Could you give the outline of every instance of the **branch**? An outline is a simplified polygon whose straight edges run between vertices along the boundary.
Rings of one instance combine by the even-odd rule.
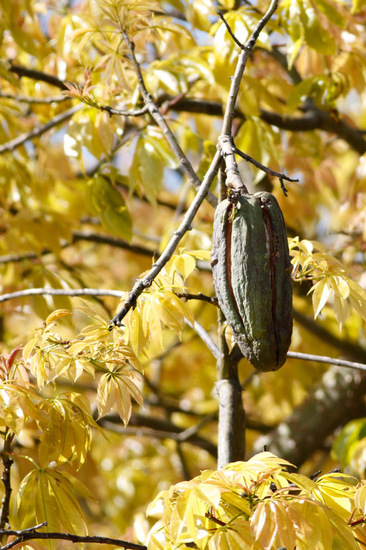
[[[76,289],[65,289],[43,288],[31,288],[6,294],[0,295],[0,303],[17,298],[39,295],[62,296],[111,296],[121,298],[126,292],[106,289],[94,289],[90,288]]]
[[[339,120],[335,119],[327,112],[317,108],[313,108],[301,117],[296,117],[282,116],[277,113],[261,109],[260,112],[260,117],[264,122],[282,129],[292,131],[310,131],[320,129],[336,135],[347,143],[362,156],[366,151],[366,141],[364,137],[364,131],[350,125],[343,120]],[[220,102],[206,100],[193,98],[183,98],[173,105],[173,110],[195,113],[203,113],[208,115],[221,117],[223,114],[223,108]],[[244,115],[238,108],[234,108],[234,117],[245,119]]]
[[[366,376],[360,372],[347,370],[343,367],[334,366],[327,370],[320,382],[313,387],[307,400],[300,406],[294,409],[293,413],[276,427],[271,433],[258,439],[254,445],[253,453],[262,451],[264,446],[270,451],[298,466],[302,464],[317,450],[323,446],[325,439],[339,427],[351,420],[364,415],[364,396],[366,389]]]
[[[17,74],[20,78],[25,77],[50,84],[63,90],[68,90],[68,88],[65,83],[65,82],[53,75],[48,74],[38,70],[30,69],[24,66],[13,63],[11,60],[9,61],[10,65],[9,70],[15,74]]]
[[[131,252],[147,256],[152,257],[158,253],[158,251],[137,245],[133,245],[124,240],[109,236],[89,231],[73,231],[73,240],[72,244],[78,241],[83,241],[94,242],[100,244],[104,244],[115,247],[131,251]]]
[[[357,152],[362,156],[366,151],[366,142],[363,131],[357,128],[351,126],[344,121],[335,119],[328,112],[313,108],[301,117],[289,117],[281,115],[261,109],[260,114],[261,119],[271,125],[277,126],[279,128],[292,131],[308,131],[318,129],[323,130],[336,135],[345,141]]]
[[[135,55],[135,44],[129,37],[126,31],[122,31],[123,37],[129,49],[133,66],[137,77],[138,84],[138,88],[141,94],[145,104],[150,114],[162,131],[173,152],[177,158],[184,173],[193,186],[198,190],[201,186],[201,182],[199,179],[190,162],[184,153],[162,114],[160,112],[157,105],[148,91],[145,84],[141,70],[140,64],[138,62]],[[216,208],[217,200],[212,193],[207,198],[208,202]]]
[[[171,257],[184,234],[188,231],[197,212],[206,195],[219,167],[220,161],[220,153],[217,152],[192,203],[184,216],[182,221],[177,231],[176,231],[163,252],[150,271],[141,279],[136,282],[121,310],[112,320],[111,323],[118,326],[121,325],[123,318],[131,308],[135,306],[137,298],[142,294],[143,290],[150,286],[155,278]]]
[[[259,22],[246,43],[242,46],[242,50],[239,56],[234,75],[232,81],[228,101],[226,107],[222,129],[222,135],[231,135],[232,125],[236,102],[242,77],[246,66],[247,61],[254,47],[260,33],[276,10],[278,4],[278,0],[271,0],[270,6],[265,14]]]
[[[347,367],[354,369],[360,370],[366,372],[366,364],[339,359],[329,357],[303,353],[290,351],[287,353],[287,357],[292,358],[308,361],[312,361],[322,363],[332,364],[333,365]]]
[[[147,550],[146,546],[122,540],[99,536],[81,536],[68,533],[46,532],[36,532],[38,526],[31,529],[26,529],[21,531],[11,530],[1,530],[0,535],[5,536],[5,535],[16,536],[16,538],[7,544],[0,547],[0,550],[9,550],[13,547],[28,540],[44,539],[47,540],[66,540],[75,543],[93,543],[113,545],[131,550]]]
[[[37,98],[28,96],[16,95],[0,91],[0,98],[10,99],[16,102],[21,102],[31,104],[45,104],[60,103],[71,99],[65,95],[43,98]]]
[[[216,359],[218,359],[219,355],[219,350],[216,344],[204,328],[196,321],[192,324],[187,320],[185,320],[185,323],[191,328],[195,331],[211,352],[215,358]]]
[[[98,420],[98,424],[110,430],[123,435],[137,435],[141,437],[154,437],[157,439],[171,439],[178,442],[186,442],[205,450],[210,454],[215,457],[217,452],[216,446],[210,441],[198,435],[197,432],[201,427],[203,418],[198,424],[198,428],[190,431],[184,430],[180,428],[171,421],[146,415],[132,414],[128,427],[121,426],[121,418],[117,415],[108,415]],[[211,421],[211,417],[204,422]]]
[[[242,181],[235,158],[232,131],[232,122],[234,117],[236,102],[240,87],[241,82],[248,58],[252,51],[258,37],[261,31],[267,23],[276,9],[278,4],[278,0],[272,0],[266,13],[258,23],[245,45],[240,45],[241,49],[233,78],[231,84],[228,100],[225,111],[221,134],[218,144],[225,161],[227,178],[226,185],[231,188],[247,194],[248,190]],[[226,21],[225,26],[228,28]]]
[[[295,309],[294,308],[293,315],[295,321],[322,341],[340,351],[351,360],[359,361],[361,360],[366,364],[366,350],[353,342],[341,340],[339,337],[334,335],[318,322]]]
[[[17,148],[22,145],[27,141],[33,138],[41,135],[50,129],[62,123],[70,118],[77,112],[83,108],[83,104],[79,104],[74,106],[66,111],[56,116],[48,122],[42,125],[37,126],[28,132],[26,132],[9,141],[5,143],[0,145],[0,155],[8,151],[13,151]]]
[[[4,448],[1,454],[1,458],[3,465],[3,471],[1,479],[3,483],[4,487],[4,494],[1,505],[0,520],[0,530],[5,528],[9,521],[9,517],[10,499],[12,490],[11,485],[11,479],[10,474],[13,461],[10,456],[11,446],[13,439],[14,434],[6,426],[6,431],[4,443]]]
[[[196,294],[191,293],[187,292],[175,292],[176,296],[182,299],[189,300],[199,300],[204,301],[216,306],[218,305],[217,297],[213,297],[205,295],[200,292]]]
[[[299,180],[298,178],[294,179],[287,176],[283,173],[278,172],[271,169],[260,163],[250,156],[244,153],[235,147],[234,152],[240,156],[245,160],[251,163],[255,166],[263,171],[268,174],[279,178],[283,192],[287,197],[287,190],[283,182],[285,180],[291,182],[298,182]]]
[[[126,241],[111,236],[93,232],[91,231],[74,231],[72,242],[67,242],[62,244],[62,249],[71,246],[79,241],[93,242],[99,244],[104,244],[118,248],[124,249],[134,253],[151,257],[158,254],[159,251],[137,245],[130,244]],[[33,260],[38,258],[41,256],[54,253],[51,249],[45,249],[38,254],[33,252],[27,252],[23,254],[11,254],[0,256],[0,264],[5,264],[15,262],[19,262],[27,260]]]

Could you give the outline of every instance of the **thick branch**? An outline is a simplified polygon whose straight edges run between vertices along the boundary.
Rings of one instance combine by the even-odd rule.
[[[293,411],[290,417],[280,423],[278,427],[269,434],[261,437],[255,443],[254,452],[261,452],[265,446],[270,451],[298,466],[304,463],[315,451],[323,446],[325,439],[339,427],[351,420],[364,415],[364,396],[366,389],[366,376],[362,373],[336,366],[330,368],[323,376],[321,382],[314,387],[305,403]]]
[[[0,518],[0,530],[4,528],[9,522],[10,499],[12,490],[11,485],[11,479],[10,475],[11,469],[13,462],[12,458],[10,457],[11,445],[13,438],[13,433],[6,427],[6,432],[4,444],[4,449],[1,457],[3,465],[3,471],[1,479],[4,487],[4,494],[1,505]]]
[[[53,75],[49,74],[20,65],[13,63],[11,60],[9,70],[15,74],[17,74],[20,78],[25,77],[38,81],[47,83],[57,87],[62,90],[68,90],[68,88],[64,81],[60,79]]]
[[[223,313],[219,310],[219,351],[217,362],[218,381],[216,384],[216,388],[218,396],[219,406],[218,443],[218,469],[222,468],[227,464],[231,462],[244,459],[245,453],[245,411],[243,406],[242,391],[238,376],[237,361],[233,361],[230,356],[223,328],[225,320]]]
[[[347,143],[362,156],[366,151],[366,141],[364,137],[364,131],[350,125],[342,119],[335,119],[327,112],[317,108],[313,108],[300,117],[281,116],[277,113],[261,109],[260,112],[260,117],[264,122],[282,129],[296,132],[318,130],[323,130],[336,135]],[[220,102],[211,101],[193,98],[183,98],[173,105],[173,110],[195,113],[203,113],[208,115],[221,117],[223,114],[223,108]],[[234,108],[234,116],[242,119],[246,118],[238,108]]]
[[[279,128],[291,131],[298,131],[323,130],[336,135],[345,141],[356,151],[362,156],[366,151],[366,141],[364,137],[364,132],[351,126],[342,120],[335,119],[328,112],[317,109],[312,109],[300,117],[291,117],[283,116],[273,112],[267,111],[262,109],[260,113],[261,119],[271,125],[277,126]]]

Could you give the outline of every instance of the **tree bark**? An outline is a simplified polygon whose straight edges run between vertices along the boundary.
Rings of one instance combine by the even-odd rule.
[[[315,451],[323,446],[325,439],[339,427],[353,419],[365,415],[365,408],[364,397],[366,390],[366,374],[346,368],[333,366],[323,376],[321,381],[312,389],[306,401],[291,414],[289,418],[280,423],[277,428],[268,434],[261,437],[255,443],[254,452],[261,452],[266,447],[271,452],[289,461],[297,466],[301,466]]]

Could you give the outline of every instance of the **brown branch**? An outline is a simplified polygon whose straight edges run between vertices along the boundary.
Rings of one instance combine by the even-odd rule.
[[[3,465],[3,471],[1,479],[4,486],[4,495],[1,503],[0,520],[0,530],[4,528],[9,522],[9,514],[11,491],[12,493],[10,473],[13,461],[10,456],[11,446],[13,439],[14,434],[6,426],[6,431],[4,443],[4,448],[1,454],[1,458]]]
[[[268,174],[279,178],[283,192],[287,197],[287,190],[283,182],[285,180],[291,182],[298,182],[299,179],[290,178],[283,173],[278,172],[271,169],[257,161],[253,158],[235,147],[234,152],[247,161],[251,163],[258,168]]]
[[[123,435],[136,435],[146,437],[154,437],[158,439],[172,439],[180,443],[185,442],[189,443],[205,450],[213,456],[216,456],[217,448],[212,442],[197,434],[202,425],[214,419],[214,417],[209,416],[206,420],[202,419],[193,430],[183,430],[169,420],[138,414],[132,414],[128,427],[121,426],[121,418],[117,415],[108,415],[98,420],[98,424],[110,430]]]
[[[261,109],[260,114],[261,119],[271,125],[277,126],[279,128],[291,131],[309,131],[318,129],[323,130],[336,135],[345,141],[357,152],[362,156],[366,151],[366,142],[363,131],[357,128],[351,126],[341,119],[335,118],[329,113],[316,108],[313,108],[306,113],[301,117],[289,117],[281,115]]]
[[[0,145],[0,154],[10,151],[14,151],[14,150],[22,145],[29,140],[39,136],[43,134],[47,131],[69,119],[77,112],[83,108],[83,104],[79,104],[58,115],[57,115],[47,123],[37,126],[31,130],[22,134],[11,140],[7,142]]]
[[[302,116],[298,117],[282,116],[277,113],[261,109],[260,112],[260,118],[265,122],[269,124],[285,130],[297,132],[319,130],[323,130],[336,135],[347,143],[362,156],[366,151],[366,141],[364,135],[364,131],[356,127],[350,125],[342,119],[335,119],[327,112],[314,107]],[[174,105],[173,110],[195,113],[203,113],[208,115],[221,117],[223,114],[223,108],[221,102],[210,101],[194,98],[183,98]],[[245,118],[244,114],[236,107],[234,110],[234,117],[241,119]]]
[[[118,248],[124,249],[132,252],[138,254],[147,256],[152,257],[158,253],[158,251],[137,245],[130,244],[122,239],[117,238],[89,231],[73,231],[73,243],[80,241],[85,241],[92,242],[100,244],[104,244]]]
[[[199,300],[204,301],[216,306],[218,305],[217,297],[213,297],[205,295],[200,292],[196,294],[187,292],[175,292],[176,296],[182,299],[189,300]]]
[[[316,336],[322,341],[325,342],[332,347],[340,351],[351,360],[366,362],[366,350],[357,344],[349,341],[345,341],[334,335],[330,332],[321,324],[310,317],[305,315],[297,310],[293,311],[294,320],[304,328]]]
[[[62,90],[68,90],[68,88],[64,81],[60,79],[53,75],[48,74],[41,71],[36,70],[14,63],[10,59],[10,65],[8,69],[15,74],[17,74],[20,78],[25,77],[52,85],[61,89]]]
[[[328,369],[319,383],[312,388],[306,401],[300,406],[294,409],[291,415],[283,421],[269,434],[261,437],[256,441],[253,452],[261,452],[265,446],[270,451],[298,466],[302,464],[317,450],[323,447],[325,439],[338,428],[353,419],[364,416],[364,396],[366,389],[366,376],[358,371],[347,370],[343,367],[334,366]]]
[[[230,27],[226,20],[222,11],[221,10],[217,10],[217,13],[220,18],[225,26],[230,36],[235,43],[240,49],[244,49],[244,45],[238,40],[233,32]]]
[[[73,231],[73,242],[63,243],[61,248],[65,248],[71,246],[79,241],[85,241],[99,244],[103,244],[130,251],[134,253],[147,256],[152,257],[158,253],[157,251],[152,249],[143,247],[139,245],[130,244],[126,241],[111,236],[93,232],[91,231]],[[5,264],[14,262],[18,262],[37,259],[41,256],[54,253],[55,252],[49,249],[45,249],[38,254],[33,252],[29,252],[22,254],[12,254],[0,256],[0,264]]]
[[[69,533],[45,532],[37,532],[36,527],[32,529],[26,529],[22,531],[8,530],[1,530],[0,535],[5,536],[16,536],[16,538],[7,544],[0,547],[0,550],[9,550],[19,544],[29,540],[37,540],[41,539],[46,540],[65,540],[74,543],[92,543],[113,545],[119,547],[125,548],[129,550],[147,550],[146,546],[122,540],[99,536],[82,536]]]

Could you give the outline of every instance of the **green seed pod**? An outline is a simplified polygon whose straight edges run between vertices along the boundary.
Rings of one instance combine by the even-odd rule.
[[[281,210],[274,196],[266,192],[261,192],[254,195],[242,195],[234,202],[227,199],[221,202],[216,209],[214,225],[212,258],[213,280],[219,304],[233,332],[234,338],[243,354],[258,371],[278,370],[284,363],[291,340],[292,328],[292,297],[291,268],[285,224]]]

